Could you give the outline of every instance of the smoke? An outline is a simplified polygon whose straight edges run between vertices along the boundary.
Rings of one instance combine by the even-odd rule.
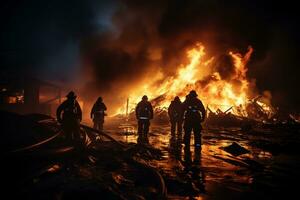
[[[110,1],[83,0],[65,1],[54,0],[50,1],[28,0],[13,0],[7,1],[1,5],[0,16],[1,25],[0,42],[1,42],[0,53],[2,71],[4,70],[11,74],[34,76],[38,78],[54,81],[60,81],[65,83],[72,82],[79,77],[80,69],[80,41],[95,32],[102,32],[107,26],[106,21],[99,20],[99,18],[104,19],[113,5]]]
[[[223,79],[229,78],[232,71],[231,61],[225,56],[229,50],[238,51],[244,54],[250,44],[254,49],[247,74],[256,84],[259,91],[271,90],[273,103],[288,108],[299,108],[300,95],[295,92],[295,86],[297,82],[299,73],[299,60],[297,54],[299,48],[297,8],[292,2],[256,1],[189,0],[185,1],[179,0],[144,1],[135,0],[95,1],[97,0],[50,1],[42,2],[37,0],[21,1],[12,0],[4,3],[1,9],[1,18],[2,30],[0,34],[1,50],[1,67],[10,73],[29,73],[43,79],[76,83],[75,89],[84,84],[79,94],[85,101],[92,102],[99,96],[104,96],[104,101],[108,102],[110,108],[123,104],[133,88],[152,79],[157,76],[158,72],[167,77],[173,75],[178,65],[187,63],[185,51],[190,48],[197,42],[203,43],[206,48],[207,57],[216,56],[218,63],[215,70],[219,72]]]
[[[249,65],[248,75],[253,79],[257,79],[256,83],[261,93],[268,89],[275,92],[279,91],[285,98],[274,103],[294,102],[288,86],[295,84],[293,77],[285,87],[283,87],[288,76],[275,81],[271,78],[273,73],[279,74],[275,71],[282,70],[283,66],[272,62],[280,60],[282,65],[288,58],[291,50],[284,46],[285,53],[275,56],[274,51],[282,46],[277,44],[278,40],[273,39],[277,33],[281,39],[288,39],[294,27],[286,27],[286,23],[292,23],[296,22],[290,7],[280,5],[280,9],[276,8],[276,3],[249,1],[203,1],[199,0],[183,1],[178,0],[172,1],[165,0],[157,2],[121,1],[112,18],[113,29],[84,41],[81,46],[82,54],[87,66],[91,68],[93,78],[86,88],[93,89],[84,91],[89,96],[94,96],[96,91],[107,96],[112,104],[124,103],[130,94],[130,89],[155,76],[158,72],[162,72],[166,77],[174,74],[177,66],[184,63],[186,50],[198,42],[202,42],[207,48],[207,55],[217,55],[218,59],[215,70],[219,72],[223,80],[229,79],[232,73],[233,67],[231,59],[226,55],[229,50],[242,51],[243,54],[247,49],[248,45],[252,45],[254,49],[254,54]],[[284,34],[277,32],[280,27],[288,28]],[[288,66],[288,72],[295,70],[293,66]],[[271,77],[266,79],[263,72],[267,72]],[[287,63],[294,63],[297,59],[293,58]],[[274,98],[279,97],[275,93]],[[109,98],[110,94],[114,98]]]

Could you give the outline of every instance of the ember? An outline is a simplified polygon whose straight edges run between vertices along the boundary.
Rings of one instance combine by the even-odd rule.
[[[205,48],[201,43],[197,43],[194,47],[186,52],[186,56],[189,61],[186,65],[181,64],[178,68],[176,75],[168,77],[163,76],[161,72],[155,77],[142,84],[140,88],[134,88],[130,96],[131,104],[129,105],[129,110],[133,110],[135,106],[145,91],[152,100],[151,101],[153,104],[158,115],[167,108],[171,100],[176,96],[179,96],[182,100],[190,90],[193,89],[199,91],[199,95],[210,112],[220,114],[224,111],[234,115],[259,120],[266,120],[271,118],[276,113],[273,107],[269,104],[271,96],[259,96],[253,99],[255,88],[253,84],[251,85],[250,81],[247,77],[247,65],[253,52],[253,48],[249,46],[247,53],[243,55],[239,53],[234,53],[230,51],[227,55],[230,59],[234,70],[232,72],[226,79],[221,76],[220,72],[223,63],[214,62],[215,57],[206,57]],[[125,114],[125,109],[128,105],[120,107],[117,114]]]

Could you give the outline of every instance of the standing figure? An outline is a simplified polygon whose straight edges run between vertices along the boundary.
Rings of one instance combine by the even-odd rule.
[[[105,113],[105,112],[107,109],[106,105],[103,102],[103,101],[102,97],[99,97],[93,106],[91,112],[91,119],[93,119],[94,126],[93,127],[93,128],[98,130],[101,131],[103,130],[104,118],[106,114]]]
[[[76,142],[80,142],[80,123],[82,119],[82,112],[79,103],[77,102],[76,97],[77,97],[73,91],[72,91],[68,93],[67,98],[57,109],[57,110],[56,114],[58,122],[60,123],[68,141],[70,142],[74,141]]]
[[[144,143],[142,142],[148,143],[148,135],[150,123],[150,120],[153,119],[153,108],[151,104],[148,100],[148,98],[145,94],[142,98],[142,99],[137,105],[135,111],[136,113],[136,117],[138,121],[138,143],[140,142]]]
[[[168,113],[171,125],[171,138],[175,138],[175,140],[179,142],[182,141],[182,130],[183,112],[183,107],[182,102],[181,102],[179,97],[177,96],[176,96],[169,106],[168,109]],[[177,139],[176,136],[176,127],[177,129]]]
[[[201,132],[202,128],[201,123],[204,121],[206,113],[205,109],[200,99],[197,98],[197,94],[195,90],[191,90],[189,94],[187,99],[185,100],[183,104],[184,118],[184,130],[185,134],[184,135],[185,151],[188,153],[190,150],[190,143],[191,133],[193,130],[195,142],[195,152],[201,152]],[[199,158],[197,155],[195,158],[195,162],[199,162]]]

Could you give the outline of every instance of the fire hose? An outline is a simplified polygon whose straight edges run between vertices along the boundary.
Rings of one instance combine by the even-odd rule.
[[[146,164],[139,161],[134,158],[130,158],[129,161],[133,164],[150,172],[154,179],[158,184],[157,186],[158,188],[158,194],[161,200],[162,199],[166,199],[167,197],[167,191],[164,180],[163,179],[160,173],[154,168]],[[63,133],[61,129],[60,129],[56,132],[50,137],[34,144],[24,147],[16,149],[10,152],[10,153],[14,153],[32,150],[37,148],[48,143],[49,143],[54,140]],[[106,133],[81,124],[80,126],[84,129],[88,131],[96,133],[107,138],[119,146],[123,149],[128,146],[121,143]],[[66,147],[55,150],[56,154],[57,152],[61,152],[63,153],[68,152],[75,149],[73,148],[75,147],[68,146],[70,147]],[[48,167],[44,168],[47,169]]]
[[[37,148],[42,145],[43,145],[52,141],[62,134],[62,130],[61,129],[58,131],[52,136],[46,139],[34,144],[24,147],[16,149],[10,152],[12,153],[23,152],[21,151],[31,150],[35,148]],[[105,137],[112,141],[118,145],[122,147],[125,147],[125,145],[119,142],[112,137],[105,133],[101,131],[99,131],[90,127],[81,124],[80,126],[85,129],[96,133]],[[71,149],[67,149],[69,150],[73,149],[72,147]]]
[[[10,152],[12,153],[20,152],[23,151],[30,150],[42,145],[47,143],[53,140],[59,136],[62,132],[62,130],[60,130],[57,132],[52,136],[46,139],[32,145],[28,146],[13,150],[13,151]]]
[[[145,163],[139,161],[135,158],[131,158],[130,160],[133,164],[137,166],[145,169],[151,172],[151,173],[155,179],[159,184],[158,186],[159,190],[159,199],[167,199],[167,189],[163,178],[161,174],[154,168],[150,166]]]
[[[158,186],[159,190],[160,198],[158,199],[167,199],[167,189],[163,178],[161,174],[154,168],[146,164],[141,162],[134,158],[129,158],[129,161],[133,164],[137,166],[145,169],[151,172],[153,175],[155,179],[159,184]],[[119,142],[112,137],[105,133],[105,132],[94,129],[85,125],[80,124],[82,125],[80,126],[90,131],[96,132],[97,133],[109,139],[120,146],[121,147],[125,147],[127,146]],[[129,148],[125,149],[128,150],[128,149]]]
[[[116,140],[112,137],[110,136],[106,133],[102,131],[97,130],[88,126],[81,124],[80,125],[81,127],[89,131],[94,132],[107,138],[112,141],[116,144],[122,147],[126,147],[127,146],[123,144]]]

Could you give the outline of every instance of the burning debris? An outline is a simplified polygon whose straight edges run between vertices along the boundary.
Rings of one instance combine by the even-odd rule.
[[[63,135],[52,135],[60,131],[60,127],[54,119],[44,115],[31,115],[23,116],[10,113],[2,113],[2,127],[6,127],[4,133],[11,133],[5,137],[12,139],[1,147],[6,152],[5,157],[9,159],[9,164],[1,166],[7,171],[5,178],[9,191],[13,190],[17,197],[26,195],[32,199],[48,198],[57,199],[58,194],[60,199],[79,198],[88,198],[95,199],[99,197],[118,199],[157,199],[166,198],[167,193],[174,199],[188,196],[215,195],[212,191],[204,185],[219,181],[224,185],[237,181],[236,185],[229,186],[242,191],[247,185],[265,187],[261,184],[266,184],[263,178],[271,175],[276,177],[276,170],[270,172],[274,164],[274,158],[268,158],[272,155],[276,156],[282,154],[297,154],[297,149],[299,134],[290,135],[289,133],[282,134],[282,130],[272,127],[272,135],[262,128],[245,134],[239,130],[233,131],[229,129],[209,129],[203,133],[204,137],[202,156],[202,164],[187,166],[182,155],[182,146],[176,146],[168,159],[163,149],[157,149],[150,146],[138,145],[117,141],[112,137],[82,124],[81,134],[88,136],[90,142],[86,142],[86,147],[79,151],[70,146],[66,145]],[[156,145],[155,141],[164,140],[164,134],[168,135],[162,125],[152,131],[159,133],[150,135],[151,144]],[[248,178],[255,171],[254,182],[247,183]],[[102,140],[95,140],[97,134],[102,134]],[[289,136],[283,144],[281,138]],[[10,124],[19,124],[13,129]],[[223,150],[233,155],[224,154]],[[265,139],[270,136],[273,141]],[[22,167],[17,163],[23,161]],[[16,137],[21,139],[13,142]],[[36,142],[40,145],[30,145]],[[265,173],[264,168],[270,169]],[[40,140],[47,140],[41,144]],[[13,151],[16,147],[20,151]],[[53,138],[48,141],[48,137]]]
[[[258,97],[251,98],[255,93],[255,85],[247,77],[247,64],[249,61],[254,48],[248,47],[248,52],[244,55],[237,53],[230,52],[221,59],[214,57],[207,57],[204,45],[197,43],[194,47],[187,51],[188,64],[178,66],[176,74],[172,76],[164,76],[161,72],[150,80],[143,84],[141,88],[135,88],[130,95],[130,104],[124,107],[128,110],[132,110],[145,90],[151,99],[156,115],[160,119],[157,121],[166,121],[166,110],[174,96],[178,96],[183,99],[190,90],[194,89],[199,92],[200,99],[204,102],[209,111],[209,117],[214,121],[218,118],[223,120],[227,119],[231,120],[244,118],[260,121],[264,121],[271,120],[275,113],[275,109],[271,106],[270,101],[271,96],[256,95]],[[125,114],[124,109],[120,108],[117,114]],[[220,110],[225,107],[225,111]]]
[[[41,2],[29,0],[16,5],[16,1],[7,1],[2,10],[1,55],[0,90],[0,128],[3,136],[1,146],[3,162],[0,168],[4,175],[2,190],[12,199],[136,199],[271,199],[281,197],[288,198],[288,194],[297,194],[298,185],[289,183],[300,180],[299,167],[300,121],[299,112],[299,94],[294,95],[300,67],[297,55],[299,46],[297,8],[290,3],[254,1],[229,2],[196,0],[190,1],[101,1],[74,1],[70,2],[54,1]],[[79,97],[69,94],[66,102],[61,97],[61,92],[75,90]]]

